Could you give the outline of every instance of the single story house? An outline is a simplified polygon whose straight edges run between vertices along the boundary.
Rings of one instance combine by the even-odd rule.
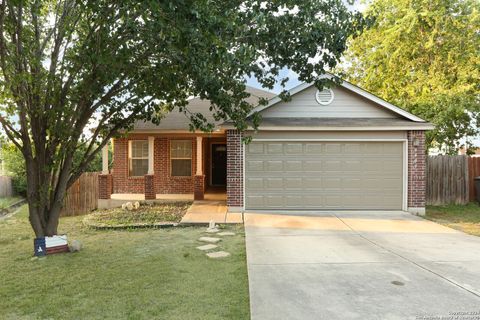
[[[320,91],[312,84],[302,84],[290,90],[291,101],[285,102],[270,92],[248,87],[250,103],[256,103],[260,97],[269,98],[268,105],[255,108],[263,118],[258,131],[239,132],[228,122],[216,122],[211,115],[208,100],[191,99],[188,106],[192,111],[201,112],[215,124],[215,130],[209,133],[188,131],[189,120],[182,112],[170,112],[159,125],[138,121],[127,137],[113,140],[113,167],[108,169],[108,152],[104,152],[104,168],[99,180],[101,199],[109,199],[116,195],[135,194],[146,200],[178,195],[188,195],[197,200],[206,198],[209,193],[224,194],[229,212],[270,210],[401,210],[423,215],[425,211],[425,131],[434,128],[430,123],[344,80],[340,85]],[[241,135],[252,135],[252,141],[247,144],[243,143]]]

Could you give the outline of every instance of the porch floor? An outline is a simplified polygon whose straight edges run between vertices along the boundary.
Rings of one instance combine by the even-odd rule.
[[[174,200],[194,201],[194,194],[156,194],[156,200],[169,200],[176,201]],[[123,194],[117,193],[111,195],[111,199],[115,200],[130,201],[140,201],[145,200],[144,194]],[[204,200],[211,201],[226,201],[226,193],[218,192],[209,192],[207,191],[204,196]]]

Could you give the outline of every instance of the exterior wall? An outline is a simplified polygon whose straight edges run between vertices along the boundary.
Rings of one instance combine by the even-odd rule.
[[[194,176],[196,169],[196,141],[194,136],[183,136],[179,135],[174,137],[156,136],[154,143],[154,189],[157,194],[176,193],[193,193],[194,187]],[[128,140],[147,140],[149,135],[132,135],[127,138],[115,139],[114,141],[113,184],[113,193],[145,193],[145,177],[130,177],[128,171]],[[172,177],[170,173],[170,140],[192,140],[192,174],[188,177]]]
[[[242,133],[236,130],[227,130],[227,201],[227,205],[230,211],[238,211],[243,209],[243,160],[243,152]]]
[[[260,131],[253,135],[247,131],[247,135],[252,135],[253,139],[373,139],[371,140],[380,139],[407,139],[407,133],[404,131],[319,131]]]
[[[379,106],[373,102],[366,99],[341,87],[336,87],[332,88],[334,95],[333,101],[328,105],[320,105],[316,100],[316,96],[317,88],[313,86],[292,96],[292,100],[288,102],[280,102],[260,113],[266,118],[277,117],[287,118],[306,117],[354,118],[398,118],[394,113]]]
[[[114,139],[113,170],[112,169],[113,185],[113,193],[145,193],[145,177],[130,177],[128,174],[128,140],[147,140],[149,136],[154,136],[154,172],[153,183],[155,194],[181,194],[194,193],[194,189],[196,168],[196,135],[184,135],[176,134],[172,135],[162,134],[132,134],[126,138]],[[170,173],[170,140],[192,140],[192,175],[189,177],[172,177]],[[212,142],[220,143],[225,142],[225,137],[204,137],[202,141],[203,147],[202,151],[203,155],[204,188],[210,185],[210,167],[211,149],[210,147]]]
[[[425,142],[425,131],[408,131],[408,207],[408,211],[413,213],[422,215],[425,214],[425,204],[426,188],[425,175],[426,165]],[[414,145],[414,140],[418,140],[418,146]]]
[[[112,190],[112,175],[110,174],[102,174],[98,176],[99,186],[99,199],[109,199],[111,198]]]

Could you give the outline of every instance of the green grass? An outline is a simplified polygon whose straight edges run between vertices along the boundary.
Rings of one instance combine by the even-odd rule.
[[[32,260],[33,240],[34,236],[28,223],[25,205],[15,217],[0,221],[0,318],[7,319],[249,319],[248,285],[243,226],[229,226],[224,228],[234,231],[237,235],[223,239],[219,247],[231,253],[230,257],[220,260],[211,260],[196,248],[200,243],[196,240],[204,234],[205,227],[195,227],[160,229],[146,229],[131,231],[97,231],[83,226],[81,217],[66,217],[61,219],[59,233],[66,233],[70,240],[79,239],[84,245],[84,249],[77,253],[51,255],[44,259]]]
[[[10,197],[0,198],[0,209],[3,209],[21,200],[22,199],[21,197],[17,197],[13,196],[14,197]]]
[[[98,210],[90,214],[83,219],[84,223],[90,226],[99,227],[130,227],[147,226],[171,222],[179,223],[190,206],[192,202],[169,202],[171,203],[149,204],[142,204],[138,209],[134,209],[130,211],[120,208],[115,208],[103,210]]]
[[[447,226],[473,235],[480,236],[480,206],[476,203],[471,203],[464,205],[431,206],[427,206],[426,217],[428,219]]]

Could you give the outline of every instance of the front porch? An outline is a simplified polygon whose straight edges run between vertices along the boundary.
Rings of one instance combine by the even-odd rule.
[[[226,201],[227,154],[226,137],[225,132],[203,133],[169,133],[161,132],[155,133],[133,133],[123,138],[113,139],[113,163],[109,165],[108,145],[103,149],[103,168],[102,173],[99,177],[99,201],[109,206],[117,205],[129,201],[154,201],[189,200]]]

